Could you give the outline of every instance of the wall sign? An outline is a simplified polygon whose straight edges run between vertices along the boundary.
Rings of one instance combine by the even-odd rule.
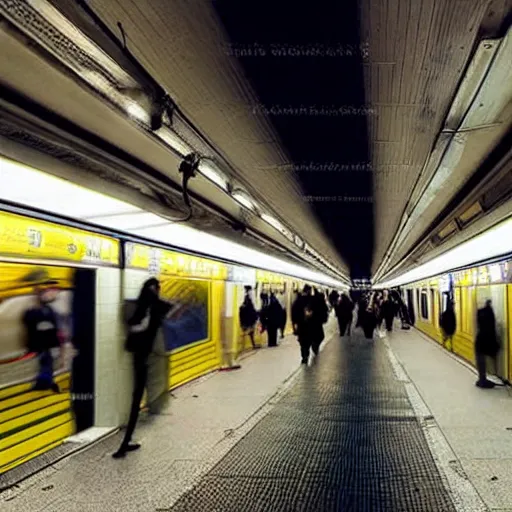
[[[125,259],[127,268],[148,270],[153,275],[168,275],[226,280],[228,276],[228,267],[222,263],[207,259],[179,253],[163,249],[159,249],[141,244],[135,244],[130,242],[125,244]]]
[[[256,282],[256,270],[251,268],[243,267],[235,265],[229,265],[228,270],[228,276],[227,280],[230,281],[240,283],[246,285],[250,285],[254,287]]]
[[[5,212],[0,212],[0,256],[15,257],[86,263],[102,266],[119,266],[119,241],[113,238],[95,234],[82,230]]]

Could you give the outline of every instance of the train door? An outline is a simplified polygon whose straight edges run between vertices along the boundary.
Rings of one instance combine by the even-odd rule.
[[[7,471],[45,451],[62,443],[69,436],[94,425],[95,270],[46,265],[0,262],[0,435],[2,439],[0,473]]]
[[[412,325],[416,324],[415,323],[415,316],[414,299],[413,290],[411,289],[407,289],[407,304],[409,316]]]

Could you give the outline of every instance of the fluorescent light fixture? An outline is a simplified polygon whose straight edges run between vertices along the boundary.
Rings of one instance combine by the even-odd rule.
[[[418,281],[427,278],[444,274],[458,268],[470,265],[476,262],[482,261],[512,253],[512,218],[509,219],[499,224],[493,228],[459,245],[455,248],[391,280],[381,283],[377,283],[378,286],[388,288]]]
[[[283,224],[273,217],[262,212],[261,217],[262,219],[273,227],[286,237],[290,242],[294,243],[294,236],[292,232],[283,225]]]
[[[498,46],[492,64],[473,101],[460,127],[461,130],[475,129],[479,127],[483,127],[497,122],[500,115],[512,99],[512,67],[511,63],[512,47],[512,26],[501,41],[487,41],[488,46],[494,45]]]
[[[282,232],[285,230],[284,226],[276,219],[262,212],[261,217],[262,219],[269,224],[279,231]]]
[[[88,215],[104,216],[116,214],[137,212],[139,209],[121,201],[94,192],[71,183],[32,169],[26,166],[4,158],[0,156],[0,199],[34,207],[51,213],[57,208],[59,214],[75,218],[82,219]],[[55,202],[58,197],[58,206]]]
[[[456,131],[462,123],[471,106],[475,100],[476,95],[484,80],[499,46],[499,40],[482,40],[479,44],[469,65],[457,92],[449,111],[444,129],[449,130]]]
[[[130,117],[139,121],[147,125],[148,125],[150,121],[150,117],[149,113],[145,111],[143,107],[137,103],[133,101],[126,101],[126,111]]]
[[[224,190],[224,191],[228,191],[228,187],[229,181],[226,177],[217,167],[214,163],[207,160],[202,160],[199,165],[199,172],[204,176]]]
[[[467,134],[463,133],[456,133],[453,137],[444,156],[430,182],[426,188],[411,214],[407,222],[406,227],[399,238],[398,245],[403,241],[409,232],[411,227],[418,221],[421,216],[427,209],[434,200],[439,192],[445,185],[457,167],[462,157],[467,139]]]
[[[172,224],[161,217],[151,213],[140,211],[132,213],[107,216],[85,216],[82,220],[116,230],[129,231],[144,229],[149,227],[169,225]]]
[[[184,141],[174,132],[165,126],[164,126],[158,130],[154,133],[164,142],[182,157],[194,152],[193,148]]]
[[[255,209],[255,204],[251,198],[244,192],[239,190],[235,190],[232,194],[233,199],[234,199],[240,204],[246,208],[252,211],[256,210]]]
[[[77,46],[86,54],[96,61],[99,65],[108,70],[111,75],[119,82],[128,87],[137,85],[130,75],[109,56],[82,32],[56,8],[48,0],[26,0],[27,3],[40,15]],[[23,9],[18,9],[13,8],[5,10],[8,17],[16,24],[19,20],[16,18],[25,14]],[[37,37],[38,34],[32,34],[36,36],[39,42],[53,50],[54,41],[61,41],[57,38],[53,39],[52,38],[44,39]],[[23,30],[32,26],[29,24],[23,24]],[[67,66],[73,66],[72,61],[70,60]]]
[[[234,261],[254,268],[267,269],[271,271],[330,286],[347,287],[345,283],[332,277],[243,246],[216,236],[208,234],[185,225],[169,223],[166,219],[124,202],[68,182],[61,179],[0,157],[0,200],[13,201],[29,207],[37,208],[59,215],[64,215],[79,220],[85,220],[100,227],[121,231],[152,240],[157,243],[166,244],[195,252],[208,251],[210,257]]]

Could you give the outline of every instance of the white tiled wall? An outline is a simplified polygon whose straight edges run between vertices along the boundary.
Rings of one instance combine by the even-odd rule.
[[[121,269],[99,268],[96,273],[96,339],[95,362],[95,426],[104,427],[117,427],[120,423],[120,406],[118,398],[118,388],[121,376],[121,368],[126,355],[123,349],[123,336],[121,320]]]

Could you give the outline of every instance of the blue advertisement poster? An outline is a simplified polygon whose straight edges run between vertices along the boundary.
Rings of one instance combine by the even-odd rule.
[[[166,350],[171,351],[199,341],[206,341],[209,337],[209,318],[210,282],[203,280],[172,278],[161,277],[161,297],[174,305],[169,317],[164,321],[163,331]]]

